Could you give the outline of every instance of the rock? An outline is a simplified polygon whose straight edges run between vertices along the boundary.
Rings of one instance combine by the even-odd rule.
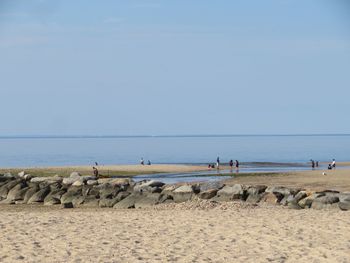
[[[217,191],[221,189],[225,186],[225,184],[219,181],[215,181],[213,182],[209,182],[201,183],[199,186],[200,193],[201,192],[205,192],[209,190],[217,190]]]
[[[165,195],[172,195],[173,191],[179,186],[173,185],[165,185],[163,188],[163,189],[161,193]]]
[[[298,203],[298,205],[302,208],[310,208],[315,198],[316,199],[318,197],[325,196],[325,194],[315,193],[311,193],[310,195],[303,199],[301,199]]]
[[[18,176],[21,178],[23,178],[25,174],[25,171],[22,171],[18,173]]]
[[[210,199],[216,196],[216,195],[218,191],[218,189],[210,189],[199,193],[198,196],[201,199]]]
[[[311,208],[320,210],[321,209],[326,209],[334,207],[331,205],[339,202],[339,198],[335,196],[331,196],[325,195],[327,196],[322,196],[314,199],[312,203]]]
[[[23,189],[27,187],[27,184],[24,182],[20,182],[9,191],[6,199],[8,200],[15,201],[19,200],[23,200],[25,192],[21,191]]]
[[[63,203],[61,204],[61,208],[73,208],[74,207],[72,202],[67,202],[69,203]]]
[[[348,198],[342,199],[338,204],[339,208],[344,211],[346,211],[350,210],[350,197]]]
[[[59,204],[61,203],[60,198],[61,200],[62,195],[66,193],[66,190],[64,189],[57,189],[52,191],[45,197],[44,202],[44,206],[46,203],[51,204]]]
[[[65,185],[71,185],[75,182],[79,180],[81,178],[72,177],[74,178],[63,178],[62,184],[63,183]]]
[[[118,209],[126,209],[135,208],[135,203],[143,198],[142,197],[142,196],[134,194],[132,194],[130,195],[114,205],[113,208]]]
[[[190,200],[194,194],[193,188],[192,185],[183,185],[177,188],[172,192],[173,200],[177,203],[184,202]]]
[[[33,177],[29,174],[25,174],[23,178],[25,179],[23,180],[30,181],[32,178]]]
[[[116,197],[117,202],[118,202],[124,199],[130,195],[132,194],[129,192],[119,192],[117,196]]]
[[[75,203],[80,204],[83,202],[84,198],[82,195],[82,188],[80,187],[72,186],[70,187],[69,187],[67,192],[61,196],[61,200],[60,198],[61,203],[67,203],[72,202],[75,206]]]
[[[8,172],[6,173],[1,176],[0,175],[0,179],[2,178],[6,180],[7,182],[7,180],[11,180],[15,179],[15,176]],[[3,180],[0,180],[1,181]]]
[[[278,186],[271,186],[266,188],[265,192],[269,193],[273,193],[280,199],[281,199],[285,196],[293,195],[293,196],[297,194],[300,190],[301,189],[294,189]]]
[[[43,202],[45,198],[49,193],[50,192],[50,188],[49,187],[45,187],[47,188],[44,188],[33,194],[28,201],[28,204],[40,202]]]
[[[81,176],[82,175],[78,172],[72,172],[69,177],[72,178],[80,178]]]
[[[113,185],[126,186],[130,185],[133,181],[131,179],[127,178],[116,178],[114,179],[110,179],[109,184]]]
[[[135,208],[145,208],[153,206],[159,203],[160,195],[162,194],[158,193],[153,193],[151,194],[143,195],[140,199],[136,200],[135,204]]]
[[[47,182],[48,184],[52,184],[57,182],[58,183],[62,183],[63,179],[62,177],[53,176],[51,177],[34,177],[29,181],[33,183],[38,183]]]
[[[350,193],[340,193],[338,196],[340,202],[344,202],[345,200],[345,202],[349,200],[350,200]]]
[[[158,192],[159,194],[162,190],[161,188],[164,184],[164,183],[157,181],[151,180],[149,181],[142,181],[138,183],[134,186],[133,191],[137,193],[148,192],[153,193]]]
[[[49,206],[54,205],[61,204],[60,199],[58,198],[52,197],[47,200],[45,198],[44,203],[44,205]]]
[[[239,199],[244,200],[248,197],[246,195],[246,191],[241,184],[236,184],[232,186],[225,185],[222,189],[218,191],[216,197],[212,200],[217,201],[231,201],[235,199]]]
[[[100,198],[105,199],[103,198],[111,199],[115,198],[121,190],[120,186],[118,185],[112,185],[108,183],[101,185],[99,185],[99,192]]]
[[[307,197],[307,192],[305,191],[301,191],[297,193],[294,198],[293,202],[297,203],[301,200]]]
[[[112,207],[119,201],[121,201],[117,199],[119,198],[115,198],[111,199],[100,199],[99,203],[99,207]]]
[[[278,199],[275,194],[274,194],[270,192],[271,193],[264,193],[262,197],[261,202],[265,202],[269,204],[275,205],[278,204]]]
[[[85,183],[81,180],[79,180],[75,181],[72,185],[73,186],[83,186],[84,184]]]
[[[87,207],[98,207],[99,205],[99,199],[98,199],[93,196],[86,196],[83,201],[82,206]]]
[[[29,199],[37,192],[40,190],[39,185],[37,184],[33,184],[33,185],[29,187],[29,188],[26,192],[24,196],[23,202],[26,203],[28,203]]]
[[[98,185],[98,181],[96,180],[88,180],[86,184],[89,185]]]
[[[247,197],[246,202],[253,203],[259,203],[263,197],[263,194],[251,194]]]
[[[0,187],[0,197],[1,201],[2,199],[6,199],[8,194],[11,189],[15,187],[15,186],[21,182],[21,180],[11,180],[5,184],[4,185]]]
[[[294,201],[294,196],[292,195],[287,195],[289,196],[284,196],[280,202],[281,205],[286,206],[290,203]],[[297,202],[296,203],[297,205]]]
[[[298,210],[302,209],[298,204],[297,202],[291,202],[289,203],[288,204],[288,208]]]
[[[267,186],[263,185],[255,185],[257,186],[252,186],[248,187],[247,192],[248,195],[258,195],[264,192],[267,188]]]
[[[158,201],[159,204],[163,203],[167,203],[174,202],[173,197],[170,195],[165,194],[161,193]]]

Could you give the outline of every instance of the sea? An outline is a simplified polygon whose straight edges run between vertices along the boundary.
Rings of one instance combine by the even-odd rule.
[[[312,159],[321,162],[330,162],[333,158],[340,162],[350,160],[350,135],[189,135],[187,136],[60,136],[28,136],[0,137],[0,167],[35,167],[81,165],[91,165],[97,162],[101,165],[124,164],[138,164],[141,158],[155,164],[204,164],[215,163],[218,156],[221,162],[226,163],[230,160],[237,160],[248,167],[256,168],[263,167],[280,167],[284,169],[303,167]]]

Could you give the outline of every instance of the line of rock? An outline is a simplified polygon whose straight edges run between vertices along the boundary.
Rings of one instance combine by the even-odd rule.
[[[111,178],[97,179],[92,176],[81,176],[78,172],[73,172],[70,177],[64,178],[58,176],[50,177],[33,177],[21,171],[18,175],[6,174],[0,175],[0,204],[29,204],[42,203],[46,205],[60,205],[64,208],[70,208],[83,206],[90,207],[110,207],[123,209],[130,208],[142,208],[164,203],[176,203],[185,202],[196,198],[214,201],[232,201],[239,200],[251,203],[267,202],[267,203],[283,205],[293,209],[313,208],[318,209],[333,209],[350,210],[350,192],[341,192],[329,190],[314,192],[277,186],[270,186],[260,185],[250,186],[238,184],[226,185],[221,182],[211,182],[177,185],[167,185],[158,181],[142,181],[137,183],[130,179],[115,179]]]

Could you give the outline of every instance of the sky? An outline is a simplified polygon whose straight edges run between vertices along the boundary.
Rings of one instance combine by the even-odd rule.
[[[345,0],[236,0],[211,1],[207,0],[114,0],[92,1],[80,0],[0,0],[0,136],[29,135],[142,135],[203,134],[289,134],[322,133],[350,133],[349,115],[350,111],[350,4]]]

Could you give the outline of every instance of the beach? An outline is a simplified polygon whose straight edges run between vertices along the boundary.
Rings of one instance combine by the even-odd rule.
[[[239,203],[230,202],[210,209],[183,204],[159,207],[155,209],[118,210],[114,209],[80,209],[64,210],[54,207],[34,206],[1,206],[1,211],[0,262],[349,262],[350,237],[349,233],[350,223],[350,213],[340,211],[294,210],[273,206],[252,206],[244,207]]]
[[[140,209],[125,209],[86,207],[79,207],[72,209],[62,209],[60,205],[24,204],[8,205],[0,203],[0,262],[298,262],[349,262],[350,236],[350,212],[333,207],[321,210],[311,209],[294,210],[287,207],[264,202],[256,203],[242,202],[238,200],[230,202],[195,199],[181,203],[165,203]],[[330,189],[345,192],[350,191],[350,171],[346,165],[341,163],[342,169],[328,171],[323,175],[323,170],[281,173],[239,174],[225,181],[225,185],[261,185],[300,188],[312,191]],[[205,166],[177,165],[155,165],[152,171],[183,172],[205,170]],[[150,166],[132,165],[107,167],[117,172],[133,172],[146,173]],[[68,171],[78,167],[49,167],[51,173],[60,169]],[[79,169],[88,171],[89,166],[80,166]]]

